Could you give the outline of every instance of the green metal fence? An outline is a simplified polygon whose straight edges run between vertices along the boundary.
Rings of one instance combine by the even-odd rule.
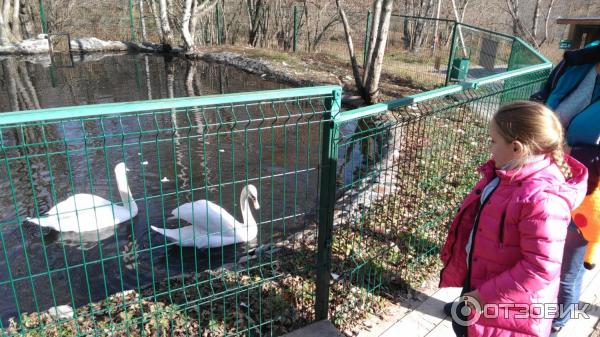
[[[319,176],[328,166],[321,145],[328,136],[332,117],[339,109],[341,93],[339,87],[318,87],[194,98],[188,98],[52,109],[0,115],[0,148],[3,194],[0,198],[2,212],[0,227],[0,292],[3,296],[1,334],[111,335],[117,333],[140,335],[162,333],[181,335],[279,335],[314,318],[315,266],[326,266],[316,262],[317,247],[303,246],[301,238],[317,238],[317,220],[330,209],[319,209]],[[50,317],[61,304],[76,310],[59,321]],[[252,196],[261,207],[250,210],[242,196],[249,184]],[[169,220],[172,210],[189,202],[197,202],[190,210],[181,209],[176,220]],[[223,212],[198,200],[207,199],[224,208]],[[231,224],[225,210],[245,223]],[[158,232],[171,227],[174,240]],[[181,242],[200,248],[183,248]]]
[[[339,215],[334,232],[332,259],[341,262],[333,265],[333,273],[340,276],[333,289],[332,300],[344,294],[359,291],[363,298],[347,306],[330,306],[330,316],[341,326],[348,326],[366,307],[376,313],[378,303],[399,291],[418,287],[437,273],[440,266],[438,254],[447,234],[447,228],[460,201],[479,178],[476,168],[488,158],[488,123],[493,113],[508,100],[526,99],[541,87],[548,75],[551,65],[543,64],[474,81],[462,83],[352,111],[344,111],[334,119],[341,133],[336,142],[339,149],[339,160],[344,163],[338,172],[340,198],[336,208]]]
[[[438,269],[438,252],[456,205],[477,178],[475,168],[487,158],[487,126],[490,116],[505,102],[528,98],[546,80],[552,64],[520,40],[464,25],[443,28],[452,41],[446,51],[449,61],[465,56],[461,40],[470,48],[468,76],[451,80],[442,72],[435,87],[447,80],[452,84],[434,90],[354,110],[341,111],[341,87],[331,86],[52,109],[0,114],[0,185],[6,192],[0,196],[0,331],[0,335],[163,335],[248,336],[279,335],[318,319],[329,318],[342,330],[352,326],[368,312],[376,312],[396,291],[419,285]],[[234,225],[221,209],[199,200],[210,200],[244,223]],[[418,29],[418,19],[403,21],[408,29]],[[188,202],[196,202],[197,207],[185,208]]]
[[[426,89],[431,89],[444,86],[445,84],[448,62],[451,53],[454,21],[441,19],[406,16],[402,15],[393,15],[391,20],[387,46],[383,66],[384,73],[400,85],[414,86]]]

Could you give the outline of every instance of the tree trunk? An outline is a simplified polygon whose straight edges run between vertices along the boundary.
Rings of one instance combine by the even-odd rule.
[[[460,28],[460,24],[457,28],[458,28],[459,37],[461,45],[463,52],[463,56],[467,57],[469,56],[466,47],[461,27]],[[456,20],[458,23],[462,23],[462,19],[459,15],[455,0],[452,0],[452,5]]]
[[[12,33],[15,38],[19,40],[22,40],[22,36],[20,26],[19,13],[20,15],[20,0],[14,0],[13,8],[12,29]],[[10,0],[4,0],[8,2]]]
[[[143,42],[147,41],[146,24],[145,25],[144,9],[143,0],[139,0],[139,5],[140,19],[142,35],[142,40]]]
[[[555,0],[550,0],[550,2],[546,13],[544,27],[544,35],[542,40],[540,41],[540,45],[544,43],[547,40],[548,36],[548,23],[550,20],[551,14]]]
[[[393,5],[393,0],[385,0],[383,5],[382,16],[379,26],[378,36],[374,53],[373,62],[367,66],[372,68],[370,76],[365,79],[365,89],[368,97],[367,102],[370,103],[378,102],[379,90],[379,83],[382,66],[389,29],[390,22]]]
[[[9,25],[7,20],[5,20],[4,16],[0,14],[0,45],[5,45],[9,44],[13,40]]]
[[[340,4],[340,0],[336,0],[336,4],[338,8],[339,13],[341,17],[345,33],[346,40],[351,62],[354,77],[357,88],[362,97],[366,99],[367,93],[363,85],[358,66],[356,59],[354,48],[349,25],[345,12]]]
[[[248,35],[248,43],[254,47],[257,45],[260,37],[259,34],[262,23],[263,15],[263,0],[247,0],[247,10],[249,19],[249,23],[250,27]]]
[[[196,36],[197,31],[198,15],[198,2],[195,1],[192,12],[192,16],[190,22],[190,31],[193,37],[194,44],[195,44],[197,39]]]
[[[433,44],[432,48],[433,50],[434,53],[439,42],[439,38],[438,34],[439,24],[440,11],[442,2],[442,0],[438,0],[437,7],[436,17],[434,29]]]
[[[363,69],[363,75],[365,79],[370,76],[370,67],[367,65],[371,64],[373,58],[373,54],[375,50],[375,45],[374,41],[376,41],[379,33],[378,29],[378,25],[380,21],[381,16],[382,4],[382,0],[376,0],[373,6],[373,17],[371,23],[369,38],[370,43],[369,44],[369,48],[367,54],[367,58],[365,63],[365,69]]]
[[[508,11],[513,21],[513,34],[521,37],[531,44],[537,48],[540,48],[536,38],[532,32],[525,27],[520,17],[519,10],[519,5],[518,0],[506,0],[507,8],[508,6]]]
[[[163,34],[161,43],[164,45],[165,51],[170,51],[174,45],[174,41],[173,34],[171,30],[168,18],[168,9],[166,0],[159,0],[160,12],[160,18],[162,30]]]
[[[35,10],[31,2],[24,2],[24,10],[20,13],[21,31],[23,38],[29,38],[37,34],[37,30],[35,25],[36,21],[39,21],[34,14]]]
[[[150,7],[152,11],[154,16],[157,33],[161,41],[163,40],[163,32],[159,15],[159,13],[156,7],[155,0],[148,0],[150,3]]]
[[[533,39],[537,40],[538,28],[540,9],[540,0],[535,0],[532,24],[531,31]]]
[[[193,33],[190,32],[190,20],[192,13],[195,1],[193,0],[185,0],[184,8],[184,12],[182,22],[182,27],[181,27],[183,39],[184,39],[185,46],[187,50],[192,50],[194,47],[194,38]]]
[[[2,12],[1,14],[4,19],[4,20],[7,24],[9,20],[10,7],[10,4],[11,0],[4,0],[2,8]]]

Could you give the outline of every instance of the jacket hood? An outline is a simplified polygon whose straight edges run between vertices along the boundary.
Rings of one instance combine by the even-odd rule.
[[[512,184],[522,184],[524,180],[534,182],[536,186],[544,191],[555,195],[565,200],[571,209],[578,207],[581,203],[586,194],[587,187],[588,171],[586,167],[578,161],[565,153],[564,158],[570,169],[573,176],[566,180],[562,173],[556,164],[547,155],[543,160],[529,164],[517,169],[503,170],[495,168],[495,161],[492,159],[480,167],[479,171],[488,179],[498,176],[502,182]]]
[[[592,63],[596,63],[600,62],[600,45],[595,46],[571,51],[566,51],[564,54],[564,59],[567,66],[588,64]]]

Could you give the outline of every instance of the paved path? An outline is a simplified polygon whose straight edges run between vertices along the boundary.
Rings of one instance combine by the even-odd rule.
[[[409,337],[450,337],[454,336],[451,325],[450,317],[446,316],[442,310],[443,304],[456,298],[460,293],[460,288],[448,288],[435,291],[432,295],[414,310],[398,310],[398,314],[386,323],[382,323],[372,329],[370,333],[360,335],[372,337],[394,337],[398,336]],[[585,311],[589,319],[583,317],[570,321],[559,335],[559,337],[576,337],[592,336],[597,325],[600,326],[600,268],[598,267],[591,271],[587,271],[583,281],[581,303],[590,303]]]

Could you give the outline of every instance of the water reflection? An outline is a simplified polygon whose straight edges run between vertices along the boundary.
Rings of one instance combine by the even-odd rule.
[[[7,192],[0,195],[0,298],[4,299],[0,308],[1,323],[21,312],[32,312],[63,304],[79,306],[123,290],[132,289],[184,273],[217,268],[240,259],[252,248],[262,244],[272,244],[316,221],[321,147],[321,114],[325,108],[321,100],[267,103],[246,106],[170,109],[144,114],[56,121],[0,129],[0,189]],[[139,100],[279,88],[280,85],[223,65],[146,55],[117,55],[73,60],[73,66],[58,66],[12,58],[2,60],[0,94],[12,98],[0,101],[2,111]],[[175,229],[179,224],[165,221],[171,210],[184,203],[205,199],[218,203],[240,221],[238,199],[241,189],[250,182],[258,188],[261,209],[254,213],[259,229],[257,238],[250,243],[205,250],[166,245],[164,237],[149,230],[150,225]],[[42,214],[62,200],[76,193],[91,193],[115,202],[120,201],[112,172],[115,164],[124,161],[129,169],[128,180],[140,212],[135,218],[110,229],[82,234],[50,232],[22,219]],[[359,168],[378,160],[379,144],[351,138],[341,150],[340,167],[345,184],[361,172]],[[372,125],[345,124],[345,133],[359,133]]]
[[[251,75],[237,69],[220,64],[211,64],[200,61],[193,61],[182,58],[165,57],[149,54],[73,54],[72,59],[67,55],[55,54],[52,62],[48,55],[22,57],[0,56],[0,95],[7,98],[0,100],[0,111],[15,111],[64,106],[191,96],[281,88],[283,84],[264,81],[258,76]]]
[[[62,304],[79,306],[122,290],[138,288],[149,283],[186,272],[217,268],[224,264],[236,261],[249,249],[263,243],[268,243],[306,225],[305,213],[314,213],[317,183],[319,113],[304,116],[302,110],[311,111],[305,102],[286,107],[270,103],[245,109],[184,109],[156,111],[145,116],[126,115],[78,120],[36,123],[21,127],[0,127],[0,189],[6,192],[0,195],[0,296],[3,300],[0,309],[1,323],[21,312],[31,312]],[[74,57],[72,67],[68,60],[52,66],[43,60],[8,58],[1,59],[0,89],[0,111],[13,111],[61,106],[163,98],[278,88],[282,85],[265,81],[258,77],[223,65],[146,55],[121,55],[106,57]],[[149,231],[149,225],[171,228],[178,225],[164,221],[169,211],[183,203],[205,198],[219,203],[237,218],[241,218],[236,200],[240,190],[250,180],[259,188],[263,209],[255,214],[260,228],[258,237],[253,242],[210,250],[182,249],[176,246],[165,246],[162,236]],[[91,193],[115,202],[120,202],[112,172],[115,164],[122,160],[130,169],[128,180],[140,211],[137,217],[113,228],[83,233],[57,233],[23,221],[27,216],[38,216],[75,193]],[[258,131],[260,125],[269,126]]]

